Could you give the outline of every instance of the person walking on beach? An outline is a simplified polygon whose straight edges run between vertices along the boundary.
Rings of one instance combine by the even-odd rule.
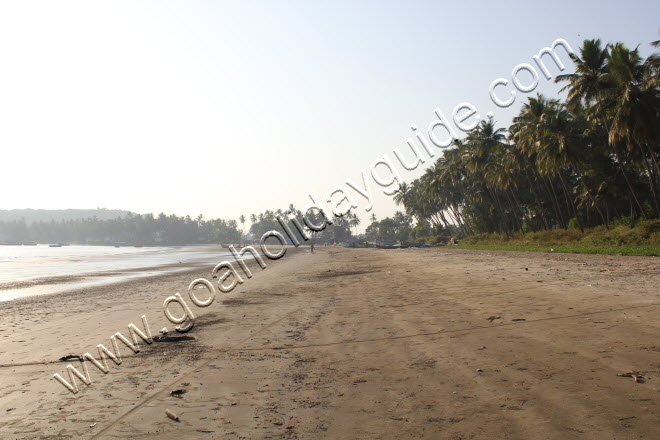
[[[310,243],[310,250],[312,254],[316,253],[314,251],[315,242],[313,239]]]

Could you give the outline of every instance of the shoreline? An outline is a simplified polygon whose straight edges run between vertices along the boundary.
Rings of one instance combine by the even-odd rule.
[[[201,245],[197,247],[183,247],[205,255],[213,250],[221,252],[217,258],[213,257],[212,263],[208,254],[205,258],[146,266],[115,269],[99,270],[54,276],[37,277],[12,281],[0,281],[0,303],[7,301],[12,301],[27,297],[47,295],[71,291],[78,291],[111,284],[116,284],[135,279],[147,278],[197,270],[208,267],[212,268],[222,261],[236,261],[227,248],[216,246]],[[89,260],[116,257],[113,255],[89,258]],[[125,255],[129,258],[133,255]],[[245,257],[250,258],[249,254]],[[259,254],[263,256],[259,250]]]
[[[87,273],[78,275],[69,275],[53,278],[39,278],[0,285],[0,302],[13,301],[29,298],[54,295],[62,293],[73,293],[96,287],[121,284],[129,281],[189,272],[193,273],[203,267],[207,266],[203,263],[188,264],[181,268],[177,268],[178,265],[168,265],[139,268],[129,270]],[[8,296],[15,292],[14,296]]]

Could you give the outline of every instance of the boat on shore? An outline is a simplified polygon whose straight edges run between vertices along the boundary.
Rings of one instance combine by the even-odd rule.
[[[411,247],[407,244],[398,243],[394,242],[382,242],[380,241],[376,243],[376,248],[383,249],[401,249],[408,248]]]
[[[347,244],[343,244],[343,247],[350,248],[373,248],[377,247],[372,243],[366,242],[367,241],[363,241],[361,242],[352,242]]]
[[[62,247],[62,244],[49,244],[49,247],[53,248],[57,248]]]

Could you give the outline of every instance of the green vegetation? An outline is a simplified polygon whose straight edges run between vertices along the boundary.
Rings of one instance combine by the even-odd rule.
[[[251,226],[247,232],[245,226],[247,219],[243,214],[236,220],[213,219],[205,220],[201,214],[195,220],[189,216],[179,217],[162,213],[156,217],[152,214],[139,215],[126,211],[116,211],[124,214],[111,219],[99,219],[98,217],[28,222],[23,218],[4,221],[0,220],[0,243],[62,243],[108,245],[120,243],[134,245],[179,245],[221,243],[238,243],[243,240],[258,241],[265,232],[282,229],[276,218],[278,215],[288,222],[290,217],[302,218],[302,212],[290,205],[288,209],[267,210],[263,213],[250,215]],[[333,224],[318,232],[306,231],[322,242],[339,242],[350,241],[354,236],[353,231],[360,223],[360,219],[351,212],[340,218],[332,218]],[[310,211],[306,219],[317,225],[324,224],[319,211]],[[290,226],[296,235],[300,238],[294,227]],[[78,210],[82,212],[97,212]]]
[[[641,221],[633,228],[625,224],[625,218],[620,225],[608,230],[603,226],[585,229],[584,233],[577,229],[532,232],[527,234],[517,233],[506,235],[494,233],[487,233],[470,236],[463,239],[457,247],[471,249],[506,250],[552,252],[636,255],[660,256],[660,220],[653,220]]]
[[[562,89],[568,92],[566,102],[537,95],[528,99],[508,130],[496,127],[494,120],[484,121],[463,140],[456,140],[424,175],[409,184],[403,183],[395,195],[395,202],[405,207],[406,213],[416,219],[418,225],[428,225],[434,236],[463,237],[462,246],[492,246],[501,249],[549,250],[549,246],[559,251],[657,255],[658,233],[646,234],[658,224],[646,220],[660,217],[660,54],[642,59],[637,49],[631,50],[621,43],[602,45],[601,40],[585,40],[578,55],[571,55],[576,73],[557,76],[556,81],[567,85]],[[653,46],[660,47],[659,40]]]
[[[161,213],[156,217],[152,214],[141,215],[128,212],[125,217],[103,220],[96,217],[71,220],[26,222],[25,219],[0,222],[0,242],[7,241],[11,242],[64,243],[104,245],[123,243],[134,245],[179,245],[205,243],[235,243],[241,240],[236,220],[227,221],[222,219],[204,220],[201,214],[194,220],[190,216],[182,217]]]
[[[277,220],[278,216],[288,223],[290,217],[295,217],[302,223],[303,213],[292,204],[285,210],[279,209],[274,211],[268,210],[262,213],[250,215],[251,226],[249,227],[250,240],[254,241],[258,241],[264,233],[273,230],[281,231],[282,229]],[[359,218],[354,214],[349,212],[342,217],[332,217],[333,224],[319,232],[307,231],[315,240],[329,243],[350,241],[354,236],[351,228],[357,228],[361,222]],[[320,225],[324,223],[322,215],[319,210],[311,210],[306,214],[305,218],[313,224]],[[296,232],[294,227],[290,226],[294,234],[302,241],[300,234]]]
[[[366,239],[370,241],[375,241],[379,240],[389,242],[394,242],[398,241],[412,243],[416,242],[431,245],[441,243],[445,243],[451,238],[449,230],[436,230],[430,226],[429,222],[419,222],[413,227],[413,217],[401,211],[397,211],[392,217],[386,217],[385,219],[378,221],[374,213],[371,217],[371,224],[366,228],[365,235]]]
[[[365,234],[367,239],[372,241],[379,240],[391,242],[400,241],[415,241],[415,232],[413,232],[413,218],[405,213],[397,211],[392,218],[388,217],[382,220],[378,221],[374,213],[371,217],[371,223],[366,229]]]

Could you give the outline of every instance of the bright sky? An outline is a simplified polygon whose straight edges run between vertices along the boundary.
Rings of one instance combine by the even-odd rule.
[[[0,141],[2,156],[0,209],[25,208],[118,208],[141,212],[231,218],[295,204],[302,209],[310,191],[322,197],[328,190],[350,178],[361,183],[360,171],[397,146],[404,152],[412,122],[424,129],[434,119],[433,110],[438,106],[448,117],[459,102],[471,102],[483,116],[490,111],[506,127],[526,95],[519,92],[516,103],[507,109],[499,109],[489,99],[488,88],[493,79],[510,78],[513,67],[521,63],[535,64],[531,57],[558,38],[565,38],[576,51],[585,37],[624,42],[633,47],[640,43],[643,55],[650,54],[649,42],[660,38],[660,1],[627,3],[595,1],[516,2],[330,1],[238,1],[230,2],[192,1],[79,1],[5,1],[0,4]],[[379,191],[372,210],[380,218],[395,212],[394,203]],[[355,195],[360,206],[356,212],[366,224],[365,199]],[[538,92],[558,90],[541,76]],[[406,173],[406,180],[421,173]]]

